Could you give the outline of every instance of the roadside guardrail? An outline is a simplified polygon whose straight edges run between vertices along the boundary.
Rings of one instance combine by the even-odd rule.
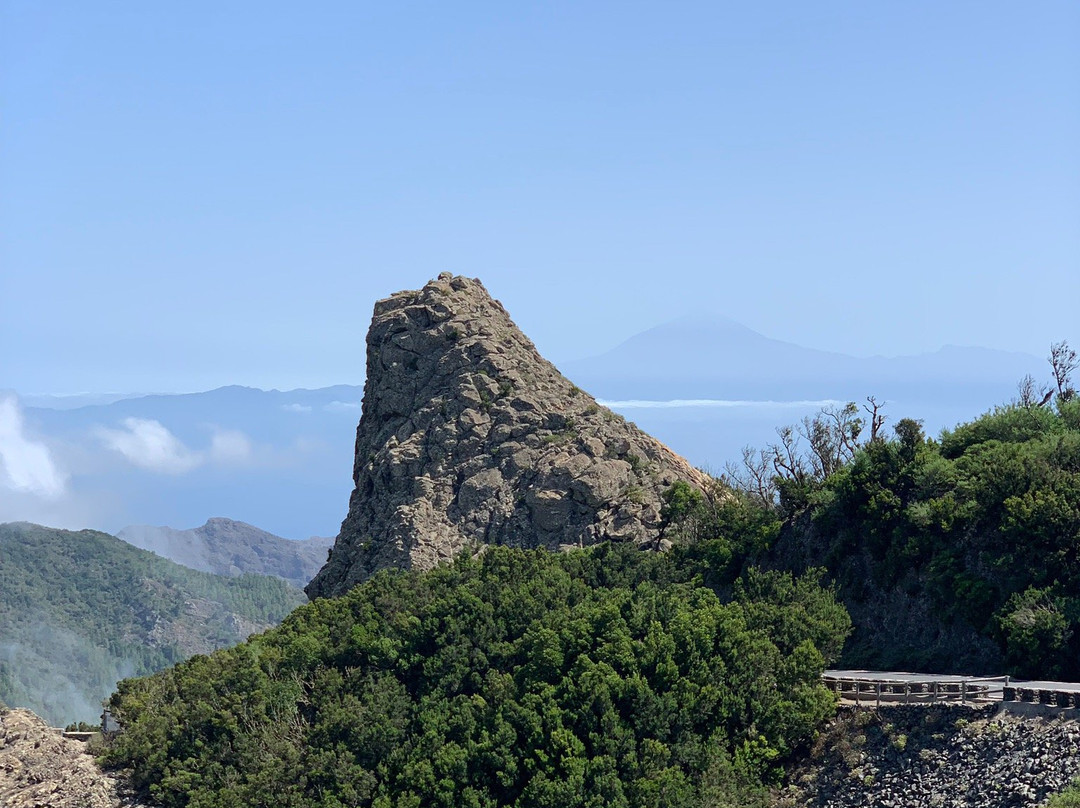
[[[1080,684],[1044,682],[1012,681],[1009,676],[973,677],[909,673],[861,671],[826,671],[822,676],[823,683],[843,700],[857,705],[908,704],[934,704],[944,702],[970,703],[975,705],[993,702],[1011,702],[1037,704],[1066,709],[1080,708]]]

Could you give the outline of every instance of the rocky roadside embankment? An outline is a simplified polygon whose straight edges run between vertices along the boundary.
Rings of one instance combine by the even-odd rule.
[[[65,738],[31,711],[23,709],[4,710],[0,707],[0,807],[9,808],[145,808],[142,804],[126,797],[116,779],[102,772],[83,742]]]
[[[1076,721],[1051,718],[1022,718],[1003,712],[996,706],[978,708],[958,706],[895,706],[873,711],[842,708],[837,718],[819,738],[807,759],[795,767],[775,803],[776,808],[962,808],[1025,808],[1044,805],[1049,796],[1064,789],[1080,772],[1080,726]]]

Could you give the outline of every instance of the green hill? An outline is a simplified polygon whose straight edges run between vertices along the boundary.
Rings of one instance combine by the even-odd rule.
[[[306,599],[300,591],[275,578],[251,575],[229,578],[193,571],[130,545],[110,535],[88,530],[73,532],[24,523],[0,524],[0,702],[32,709],[59,726],[77,720],[96,721],[101,704],[122,677],[151,673],[193,655],[233,644],[276,623]]]
[[[833,712],[835,701],[819,682],[824,664],[971,672],[982,670],[1048,678],[1080,676],[1080,401],[1069,386],[1055,398],[1009,404],[930,439],[915,420],[900,419],[888,435],[873,405],[868,434],[853,404],[780,432],[781,444],[747,456],[747,468],[713,499],[682,482],[664,492],[667,553],[649,553],[621,544],[557,554],[496,546],[428,572],[384,571],[339,598],[317,600],[291,614],[282,625],[233,648],[189,660],[152,676],[121,681],[110,703],[126,728],[105,753],[110,764],[130,770],[135,786],[166,808],[215,808],[234,805],[516,808],[763,805],[766,786]]]
[[[810,510],[810,525],[860,624],[845,655],[851,664],[930,669],[998,669],[1023,677],[1077,679],[1080,669],[1080,400],[1071,400],[1056,408],[1009,405],[941,434],[940,440],[926,439],[912,421],[904,424],[895,440],[871,443],[824,486],[819,504]]]
[[[741,473],[740,508],[764,529],[765,541],[749,541],[744,529],[723,524],[711,514],[697,514],[682,532],[723,539],[737,561],[796,572],[824,564],[853,620],[854,630],[841,662],[848,667],[966,673],[990,672],[1045,679],[1080,677],[1080,400],[1070,390],[1048,406],[1032,402],[1008,404],[942,433],[938,439],[927,438],[917,420],[899,419],[891,437],[881,429],[873,439],[858,443],[859,427],[833,413],[800,426],[812,448],[792,437],[797,431],[781,431],[788,443],[748,455],[748,468]]]
[[[758,805],[778,762],[809,740],[815,727],[834,710],[834,697],[819,684],[822,668],[840,649],[849,626],[847,615],[810,577],[797,580],[783,573],[748,573],[722,598],[702,582],[710,563],[691,548],[660,554],[621,545],[559,553],[496,547],[425,573],[385,571],[337,599],[320,599],[294,612],[281,626],[236,647],[189,660],[151,677],[122,681],[110,705],[126,728],[106,754],[110,763],[132,769],[135,784],[163,806],[376,806],[499,807]]]

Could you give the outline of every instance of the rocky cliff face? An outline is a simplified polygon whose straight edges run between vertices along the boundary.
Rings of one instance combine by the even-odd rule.
[[[479,281],[444,274],[418,291],[403,291],[377,303],[367,341],[367,376],[362,414],[357,433],[353,490],[349,510],[328,562],[306,589],[311,598],[341,594],[379,569],[389,567],[429,568],[465,549],[490,543],[553,549],[591,545],[606,540],[631,541],[642,546],[661,547],[661,494],[678,479],[707,490],[709,477],[573,385],[546,361]]]

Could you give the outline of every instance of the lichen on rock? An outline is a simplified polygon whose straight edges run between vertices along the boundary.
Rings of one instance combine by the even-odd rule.
[[[592,545],[606,540],[629,541],[644,547],[661,547],[661,494],[679,479],[708,492],[711,478],[579,389],[543,357],[478,280],[443,274],[420,290],[400,292],[376,304],[367,340],[367,375],[361,420],[357,432],[353,489],[348,512],[328,562],[305,589],[311,598],[339,595],[384,567],[428,569],[464,550],[490,544],[556,549]]]

